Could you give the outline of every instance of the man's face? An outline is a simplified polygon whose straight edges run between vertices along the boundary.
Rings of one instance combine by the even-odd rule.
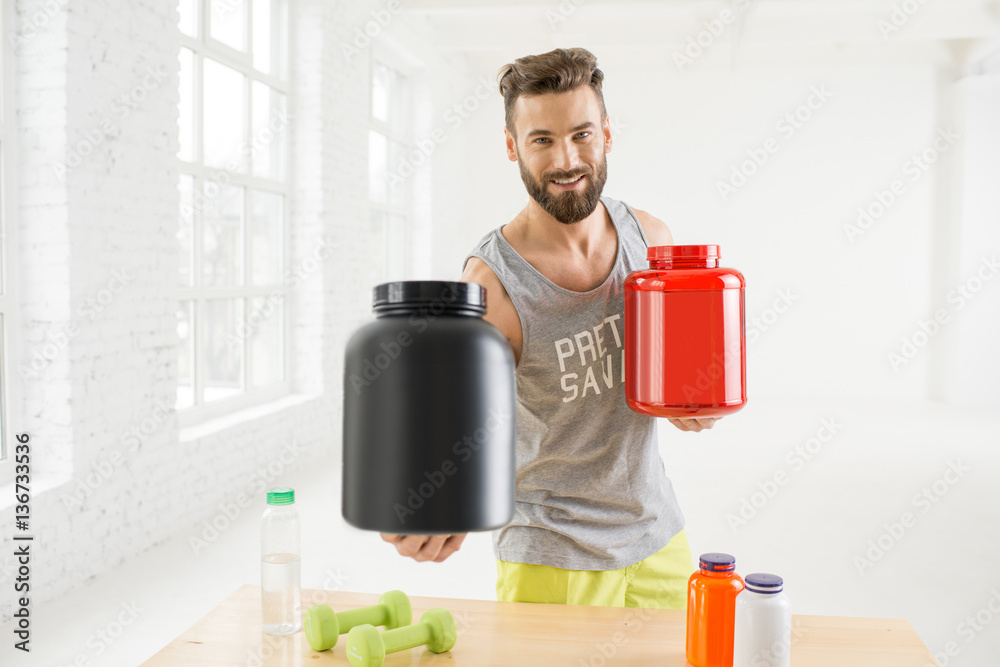
[[[530,196],[555,219],[571,225],[589,216],[596,208],[607,177],[606,153],[611,149],[610,127],[606,119],[602,124],[600,106],[595,92],[587,85],[564,93],[522,96],[516,100],[514,119],[516,138],[507,133],[508,158],[518,162],[522,179]]]

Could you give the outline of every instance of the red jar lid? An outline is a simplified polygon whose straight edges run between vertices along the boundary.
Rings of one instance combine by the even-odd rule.
[[[719,259],[719,247],[716,243],[707,245],[674,245],[652,246],[647,248],[647,260],[696,260]]]

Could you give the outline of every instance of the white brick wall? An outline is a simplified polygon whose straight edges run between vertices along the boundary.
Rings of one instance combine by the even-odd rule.
[[[54,351],[37,369],[18,379],[23,396],[16,430],[30,433],[33,445],[33,602],[44,602],[170,537],[205,538],[211,523],[225,524],[227,512],[239,511],[240,494],[254,494],[317,455],[339,456],[343,350],[348,335],[370,315],[370,285],[362,283],[367,219],[367,131],[368,103],[369,52],[347,64],[340,49],[369,18],[370,7],[350,2],[298,0],[292,18],[291,171],[295,190],[291,207],[292,265],[315,252],[318,240],[330,244],[333,255],[292,290],[293,333],[291,381],[299,397],[262,415],[234,415],[212,425],[180,430],[173,409],[177,381],[176,286],[177,177],[178,16],[173,2],[17,0],[17,29],[49,7],[45,23],[19,44],[17,114],[19,138],[16,223],[20,237],[22,337],[17,362],[29,369],[35,352]],[[6,589],[12,569],[12,507],[0,508],[0,585]],[[0,621],[11,618],[10,596],[1,596]],[[120,106],[125,95],[135,105]],[[57,482],[48,492],[38,486]]]

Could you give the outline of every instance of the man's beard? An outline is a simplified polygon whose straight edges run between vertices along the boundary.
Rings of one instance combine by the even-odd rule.
[[[530,196],[552,217],[565,224],[573,224],[589,216],[595,209],[600,199],[607,176],[607,163],[606,154],[602,154],[602,159],[596,174],[588,166],[569,172],[543,172],[541,183],[527,170],[519,156],[518,163],[522,179]],[[548,185],[551,180],[565,180],[575,178],[581,175],[588,177],[583,191],[572,190],[552,194],[548,189]]]

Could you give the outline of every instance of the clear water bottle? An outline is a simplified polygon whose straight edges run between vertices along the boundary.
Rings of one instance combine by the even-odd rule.
[[[263,632],[275,635],[286,635],[294,633],[301,629],[301,601],[300,580],[301,572],[300,549],[300,523],[298,514],[294,506],[294,490],[286,487],[270,488],[267,494],[267,508],[263,515],[261,529],[261,548],[262,614]]]
[[[756,573],[745,576],[745,588],[736,598],[734,633],[734,652],[733,667],[789,667],[791,644],[791,607],[789,599],[783,591],[783,581],[780,576],[763,573]]]

